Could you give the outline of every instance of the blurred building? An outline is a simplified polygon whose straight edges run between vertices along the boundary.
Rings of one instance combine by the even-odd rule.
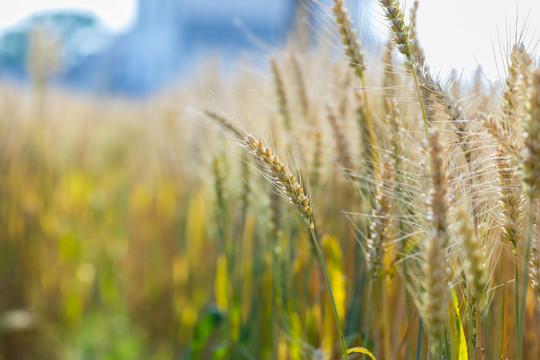
[[[137,22],[129,32],[116,38],[106,49],[88,58],[71,69],[66,75],[72,83],[82,87],[89,86],[115,92],[138,94],[144,94],[181,77],[187,76],[208,52],[218,52],[227,58],[234,58],[243,50],[256,48],[256,42],[278,45],[283,42],[293,23],[298,0],[226,0],[139,0]]]
[[[315,14],[321,4],[330,5],[331,0],[314,1],[307,0],[138,0],[138,14],[133,26],[127,33],[112,36],[104,34],[91,19],[75,14],[51,14],[33,18],[34,22],[59,25],[60,42],[65,45],[61,70],[56,77],[57,81],[82,90],[102,93],[106,92],[143,95],[191,75],[196,67],[211,55],[218,54],[224,63],[230,62],[242,53],[261,54],[284,43],[294,27],[298,12],[304,10],[302,20],[310,30],[316,29],[315,19],[322,20],[321,16]],[[15,55],[11,54],[3,64],[0,53],[0,76],[7,69],[18,78],[24,78],[25,61],[20,59],[30,55],[23,31],[7,37],[15,46],[8,46],[8,51],[16,50]],[[358,1],[350,1],[352,13],[358,13]]]

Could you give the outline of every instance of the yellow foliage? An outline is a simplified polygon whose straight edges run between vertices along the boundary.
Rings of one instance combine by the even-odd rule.
[[[226,258],[224,254],[220,254],[217,259],[216,267],[215,282],[215,293],[216,303],[219,308],[224,311],[227,311],[229,307],[229,303],[228,298],[229,298],[228,291],[228,275],[227,262]]]
[[[345,315],[346,297],[346,287],[343,269],[343,259],[338,240],[334,236],[324,235],[322,241],[322,247],[326,258],[326,262],[329,279],[331,284],[338,314],[338,315],[342,321]],[[328,314],[328,319],[333,315]]]
[[[153,201],[153,197],[150,189],[142,183],[139,183],[132,189],[129,200],[129,205],[130,209],[133,213],[137,215],[137,214],[141,215],[145,213],[152,205]]]
[[[175,214],[176,206],[176,198],[177,194],[176,191],[175,184],[171,182],[163,182],[159,184],[156,196],[156,204],[157,216],[166,220],[171,220]]]
[[[355,353],[359,353],[367,355],[373,360],[376,360],[375,356],[368,350],[366,348],[362,347],[354,347],[347,350],[347,354]]]

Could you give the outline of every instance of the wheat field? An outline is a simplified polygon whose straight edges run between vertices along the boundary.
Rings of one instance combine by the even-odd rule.
[[[388,21],[388,40],[378,48],[360,45],[343,1],[334,0],[331,12],[334,24],[312,47],[293,35],[284,48],[274,50],[261,68],[239,61],[233,77],[223,73],[211,58],[191,82],[141,101],[115,98],[92,99],[36,81],[27,87],[0,85],[0,359],[318,359],[540,359],[540,233],[540,68],[532,49],[517,36],[505,51],[503,80],[489,83],[480,74],[463,82],[457,74],[442,80],[432,73],[421,45],[422,30],[416,27],[417,0],[408,14],[397,0],[379,0],[377,5]]]

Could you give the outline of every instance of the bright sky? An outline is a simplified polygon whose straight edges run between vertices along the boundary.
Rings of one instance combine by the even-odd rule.
[[[22,20],[29,15],[45,10],[68,9],[83,10],[90,11],[97,15],[105,26],[112,30],[122,30],[129,26],[135,15],[136,11],[136,0],[11,0],[2,0],[2,5],[0,5],[0,32]]]
[[[501,45],[504,52],[513,42],[515,32],[521,33],[528,24],[524,39],[530,50],[540,38],[540,0],[420,0],[420,8],[418,16],[418,26],[420,41],[426,52],[428,61],[433,71],[446,75],[452,68],[472,74],[478,63],[482,64],[486,72],[491,76],[497,75],[496,63],[501,66]],[[4,5],[0,5],[0,32],[34,12],[50,9],[82,9],[94,12],[109,29],[116,30],[128,28],[136,13],[136,0],[1,0]],[[378,33],[387,34],[386,23],[379,14],[383,13],[375,0],[353,0],[368,4],[372,9],[373,20]],[[402,0],[402,2],[412,6],[413,0]],[[494,48],[497,54],[497,63],[494,53]]]
[[[419,0],[418,23],[419,40],[426,53],[427,61],[429,65],[435,73],[441,72],[441,76],[447,76],[453,68],[467,76],[471,74],[476,68],[477,64],[481,64],[484,70],[490,78],[504,75],[504,65],[501,59],[508,52],[508,48],[515,42],[516,32],[518,37],[523,33],[523,38],[528,50],[533,50],[540,39],[540,0]],[[380,32],[387,34],[386,22],[380,16],[381,11],[377,4],[372,4],[376,24]],[[414,0],[408,0],[407,5],[412,6]],[[405,11],[407,19],[410,11]]]

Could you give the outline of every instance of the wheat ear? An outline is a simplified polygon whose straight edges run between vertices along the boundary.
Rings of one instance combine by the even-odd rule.
[[[519,117],[518,111],[520,110],[521,105],[519,89],[520,78],[521,76],[519,63],[520,61],[519,52],[522,45],[518,44],[515,44],[510,55],[510,60],[508,66],[508,74],[505,80],[506,87],[502,94],[503,102],[501,106],[505,119],[505,123],[503,124],[503,128],[506,129],[510,128],[510,120]]]
[[[482,322],[481,312],[484,304],[484,299],[486,295],[486,289],[488,276],[486,262],[487,257],[484,251],[483,245],[487,232],[485,228],[475,234],[471,220],[470,213],[466,206],[459,206],[456,212],[456,216],[459,224],[459,234],[461,238],[462,261],[464,274],[467,281],[467,287],[469,292],[472,296],[470,305],[475,307],[476,322],[475,331],[476,335],[475,358],[483,358],[484,348]],[[473,331],[472,318],[472,310],[469,314],[471,331]]]
[[[379,0],[379,4],[383,7],[385,14],[386,19],[390,22],[390,27],[394,35],[394,42],[400,52],[406,56],[408,60],[412,60],[411,43],[409,39],[409,28],[405,24],[404,15],[400,8],[399,1],[389,0]]]
[[[428,132],[429,124],[421,88],[418,80],[417,71],[417,61],[414,57],[412,50],[412,45],[409,36],[409,28],[405,24],[404,15],[400,8],[400,4],[399,1],[393,0],[378,0],[385,13],[385,16],[389,23],[391,31],[394,33],[393,41],[400,52],[406,56],[407,62],[414,79],[417,96],[421,110],[424,124],[424,128],[427,138]]]
[[[533,244],[535,213],[537,201],[540,197],[540,68],[536,68],[530,75],[528,82],[528,101],[526,105],[527,116],[524,125],[525,138],[524,139],[524,154],[521,166],[522,181],[524,186],[525,193],[529,200],[530,205],[526,246],[521,288],[521,304],[516,311],[519,314],[516,326],[516,359],[522,359],[522,335],[524,319],[527,289],[528,269],[531,249]]]
[[[306,89],[304,76],[303,75],[302,70],[297,57],[294,53],[290,53],[290,60],[292,67],[295,84],[297,101],[299,102],[301,112],[305,119],[307,119],[309,115],[309,102]]]
[[[302,185],[291,171],[270,148],[264,145],[261,139],[255,139],[252,135],[245,133],[223,117],[212,112],[208,112],[204,113],[237,138],[246,149],[252,154],[259,164],[263,167],[270,178],[274,186],[297,208],[308,225],[313,226],[312,209],[309,197],[306,194]]]
[[[531,284],[534,291],[536,295],[538,301],[540,302],[540,259],[539,242],[537,237],[533,245],[531,253],[531,258],[529,264],[530,268],[530,272]]]
[[[401,161],[404,151],[404,147],[402,141],[403,132],[402,123],[402,118],[396,98],[391,100],[387,102],[388,109],[388,113],[385,119],[386,122],[390,128],[391,131],[388,139],[389,143],[394,166],[396,174],[400,173],[400,165]]]
[[[525,134],[524,144],[525,152],[522,165],[522,176],[525,189],[525,192],[531,201],[540,197],[540,67],[531,74],[529,89],[529,100],[527,104],[527,120],[524,125]]]
[[[334,0],[334,4],[332,10],[335,16],[342,42],[344,45],[346,54],[349,59],[350,65],[354,70],[355,75],[360,79],[363,79],[363,73],[365,69],[364,57],[360,49],[360,47],[356,37],[356,32],[352,27],[346,10],[342,0]]]
[[[310,175],[310,183],[313,189],[317,189],[319,184],[321,180],[322,170],[323,146],[322,136],[320,130],[313,133],[314,138],[313,151],[311,158]]]
[[[473,153],[470,145],[471,135],[465,115],[462,108],[449,92],[449,91],[441,86],[440,82],[434,80],[431,76],[427,67],[425,67],[417,73],[423,87],[433,95],[436,102],[442,106],[444,111],[449,117],[450,122],[453,124],[458,146],[462,149],[464,156],[468,166],[469,176],[469,187],[471,202],[471,208],[475,232],[477,234],[478,226],[478,221],[476,208],[477,206],[477,196],[473,182],[474,166],[472,157]]]
[[[419,1],[415,0],[410,11],[409,34],[409,40],[411,44],[411,50],[414,66],[410,66],[409,70],[420,72],[424,65],[425,65],[426,59],[424,51],[419,42],[417,28],[417,16],[419,5]],[[420,86],[419,91],[423,100],[426,115],[426,119],[428,123],[431,121],[434,115],[433,102],[433,98],[429,91],[424,86]],[[417,76],[415,72],[414,76]],[[414,81],[417,81],[416,77]]]
[[[423,48],[419,44],[417,33],[417,16],[419,5],[419,1],[415,0],[412,7],[410,11],[409,34],[409,38],[411,42],[411,49],[412,55],[416,62],[420,64],[425,64],[425,56]]]
[[[271,58],[270,63],[271,69],[274,85],[274,89],[277,99],[278,113],[281,118],[286,129],[290,134],[292,124],[291,121],[286,93],[285,92],[285,88],[281,73],[279,69],[275,60]]]
[[[362,89],[361,96],[363,103],[365,110],[365,116],[361,119],[365,122],[364,126],[367,128],[369,136],[369,142],[371,149],[371,157],[372,161],[375,166],[375,173],[377,170],[376,166],[378,163],[375,141],[375,135],[369,107],[367,94],[365,90],[365,81],[364,74],[365,66],[363,60],[363,55],[360,51],[358,42],[356,39],[356,33],[354,29],[352,29],[351,24],[342,0],[334,0],[334,5],[332,9],[335,15],[337,24],[342,38],[342,42],[345,47],[346,53],[350,60],[350,64],[354,69],[354,73],[359,80]],[[357,95],[360,100],[360,95],[357,94]]]
[[[463,258],[463,270],[474,298],[479,302],[485,294],[485,288],[487,284],[487,276],[485,259],[487,259],[484,250],[482,240],[485,236],[485,231],[482,231],[480,237],[474,234],[472,223],[470,221],[471,216],[469,210],[464,205],[457,208],[456,214],[459,224],[459,234],[461,238],[461,246]]]
[[[240,200],[241,208],[244,214],[245,214],[249,206],[249,196],[251,191],[250,176],[250,169],[251,169],[247,155],[243,152],[242,161],[242,175]]]
[[[353,170],[353,165],[350,158],[350,151],[349,142],[347,138],[345,130],[343,127],[342,121],[338,119],[334,110],[330,105],[327,105],[327,119],[331,126],[333,131],[335,140],[337,147],[338,158],[338,162],[343,168],[344,174],[349,175]]]
[[[431,351],[434,356],[439,352],[447,315],[448,282],[447,277],[447,252],[448,240],[447,220],[448,206],[447,197],[448,191],[446,170],[443,163],[442,152],[442,147],[440,146],[438,132],[434,131],[429,134],[429,149],[432,186],[430,198],[430,210],[431,230],[426,244],[423,267],[424,277],[422,300],[422,316],[425,322],[431,341]]]
[[[504,117],[503,130],[510,132],[515,132],[519,133],[521,130],[521,120],[524,114],[523,99],[524,96],[523,92],[524,78],[529,71],[532,60],[527,52],[523,43],[518,43],[513,46],[508,65],[508,74],[505,83],[506,87],[502,93],[503,100],[501,107]]]
[[[519,177],[518,168],[507,155],[499,151],[496,160],[496,164],[499,181],[499,197],[502,208],[503,219],[502,220],[502,238],[512,244],[514,254],[517,250],[517,245],[520,241],[522,234],[521,222],[523,217],[523,200],[521,190],[521,186]]]
[[[371,224],[371,237],[367,240],[366,262],[373,278],[378,278],[383,276],[383,268],[385,249],[391,239],[392,234],[391,225],[392,193],[391,195],[394,170],[390,162],[383,163],[383,170],[380,179],[377,183],[376,196],[375,202],[376,206],[373,212]]]
[[[427,67],[418,70],[418,77],[423,87],[433,95],[437,103],[439,103],[442,107],[444,112],[448,115],[451,122],[454,126],[456,135],[458,139],[458,144],[462,149],[468,163],[471,163],[471,150],[468,141],[470,134],[467,124],[465,115],[462,108],[449,92],[441,86],[440,82],[433,79]]]
[[[317,253],[327,288],[339,337],[342,350],[343,359],[349,360],[345,339],[334,298],[324,258],[319,243],[313,215],[313,210],[309,198],[305,193],[302,185],[291,171],[270,148],[264,145],[261,139],[256,139],[251,135],[241,130],[225,118],[207,110],[205,114],[238,139],[243,147],[251,153],[269,177],[270,180],[277,190],[296,206],[309,229],[311,238]]]
[[[490,115],[480,114],[482,121],[483,125],[491,136],[497,143],[505,154],[517,161],[521,158],[520,151],[521,153],[520,146],[517,139],[510,133],[497,121]]]
[[[390,112],[390,108],[389,104],[388,99],[392,99],[396,97],[396,84],[397,84],[393,60],[393,55],[392,53],[394,48],[393,41],[389,39],[386,44],[385,50],[381,59],[384,65],[382,82],[382,86],[386,95],[383,99],[382,105],[387,115]]]
[[[219,238],[223,242],[226,235],[227,213],[225,197],[225,182],[224,165],[222,160],[219,155],[215,155],[212,162],[212,169],[214,180],[214,187],[216,207],[216,215],[218,228]],[[221,245],[226,246],[223,244],[219,244]]]

